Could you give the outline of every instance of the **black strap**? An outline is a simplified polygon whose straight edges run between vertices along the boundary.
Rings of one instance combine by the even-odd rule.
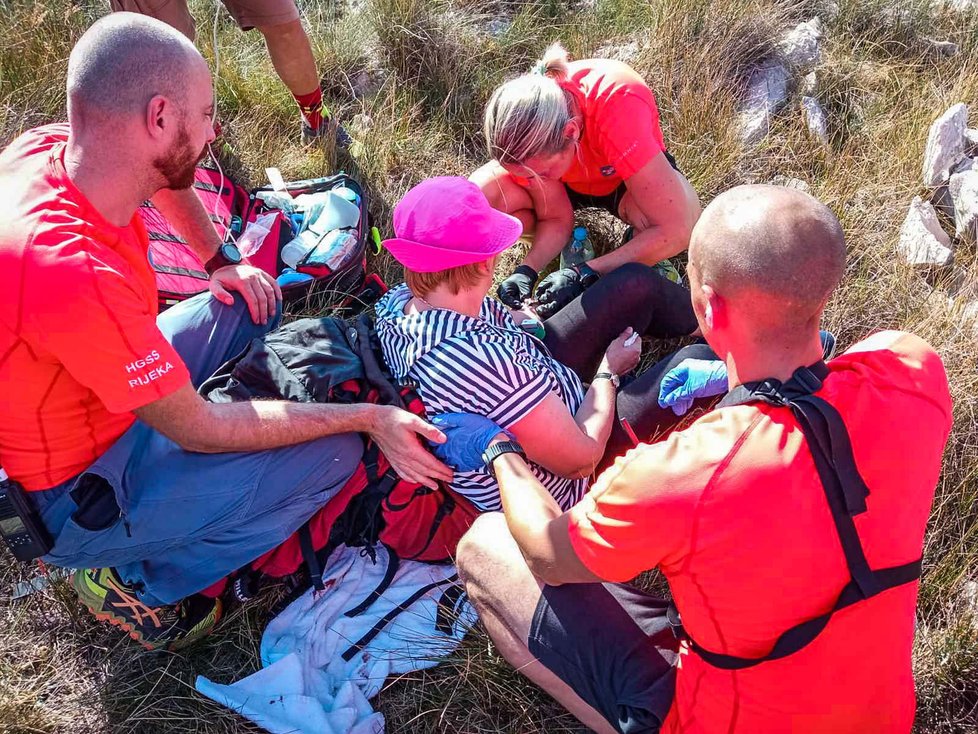
[[[707,650],[698,644],[681,630],[678,635],[686,639],[693,650],[710,665],[724,670],[738,670],[752,667],[761,663],[786,657],[804,648],[820,634],[835,613],[866,598],[853,579],[843,589],[832,608],[823,614],[792,627],[780,636],[769,653],[759,658],[746,658],[718,653]],[[910,563],[871,572],[881,591],[912,582],[920,577],[922,559]],[[680,629],[681,621],[675,611],[675,607],[670,607],[671,614],[666,613],[675,632]]]
[[[419,589],[409,597],[395,606],[358,640],[349,647],[342,655],[343,661],[348,662],[360,651],[365,647],[394,619],[433,589],[458,582],[458,577],[456,573],[440,581],[431,583]]]
[[[399,556],[391,549],[387,547],[388,555],[388,564],[383,578],[377,587],[357,606],[345,612],[344,616],[349,617],[353,617],[358,616],[364,612],[377,601],[380,597],[390,586],[399,568],[400,562]]]
[[[301,553],[310,575],[310,579],[316,592],[321,592],[325,590],[322,575],[322,567],[319,562],[314,546],[309,522],[305,522],[298,531]]]
[[[667,615],[676,635],[688,641],[692,649],[711,665],[728,670],[743,669],[791,655],[809,644],[825,627],[835,612],[876,595],[883,591],[919,579],[921,572],[921,559],[903,565],[876,570],[870,568],[854,522],[854,516],[866,512],[869,490],[856,465],[848,432],[840,414],[830,403],[815,395],[830,371],[823,361],[807,367],[799,368],[786,383],[771,379],[736,387],[720,402],[719,408],[759,401],[791,409],[805,437],[831,512],[850,576],[831,609],[782,633],[769,653],[759,658],[746,658],[709,651],[694,641],[683,628],[678,610],[673,605]]]

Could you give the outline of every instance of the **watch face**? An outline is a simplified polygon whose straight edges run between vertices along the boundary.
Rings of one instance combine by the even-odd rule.
[[[242,259],[240,252],[234,243],[223,243],[220,249],[221,255],[229,262],[233,264],[241,263]]]

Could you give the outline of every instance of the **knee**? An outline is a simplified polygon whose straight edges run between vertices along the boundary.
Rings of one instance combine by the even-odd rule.
[[[659,288],[661,281],[666,280],[658,275],[652,267],[638,262],[630,262],[620,266],[606,276],[608,280],[612,282],[617,298],[630,299],[646,299]]]
[[[513,542],[503,512],[494,512],[480,515],[459,542],[456,554],[456,563],[459,575],[471,594],[473,593],[470,587],[491,568],[499,568],[504,561],[502,550],[506,541]]]
[[[265,26],[257,26],[257,30],[263,35],[267,42],[274,43],[277,41],[293,41],[307,36],[303,27],[300,19],[291,21]]]

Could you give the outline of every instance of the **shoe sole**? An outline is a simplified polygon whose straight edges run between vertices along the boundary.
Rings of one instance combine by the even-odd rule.
[[[131,623],[124,618],[107,611],[96,611],[83,594],[72,578],[72,584],[78,594],[80,603],[100,622],[105,622],[126,632],[130,638],[148,651],[164,650],[169,651],[177,651],[190,645],[211,633],[222,615],[219,599],[217,602],[218,606],[213,625],[198,634],[177,640],[166,644],[154,644],[146,641]]]

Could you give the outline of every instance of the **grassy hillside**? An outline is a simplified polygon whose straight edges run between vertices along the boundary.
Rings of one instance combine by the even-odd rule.
[[[922,276],[899,262],[894,250],[908,203],[921,190],[920,167],[928,126],[954,102],[978,102],[978,12],[960,13],[934,2],[866,0],[776,2],[772,0],[443,0],[301,1],[331,106],[361,145],[354,157],[299,145],[297,113],[265,56],[261,35],[240,33],[222,9],[214,28],[215,6],[194,1],[200,50],[214,63],[213,32],[217,38],[221,161],[245,185],[263,183],[263,168],[276,164],[289,179],[326,174],[339,166],[358,175],[372,189],[377,223],[388,234],[391,207],[410,186],[432,174],[466,174],[484,160],[479,121],[485,101],[499,81],[526,70],[549,42],[560,38],[576,57],[624,52],[657,93],[667,144],[705,203],[733,184],[797,178],[839,215],[852,253],[845,282],[828,309],[828,323],[845,347],[877,328],[908,328],[930,341],[944,357],[955,402],[955,429],[948,447],[927,537],[914,663],[919,697],[918,731],[930,734],[978,731],[978,596],[967,583],[978,581],[978,358],[975,325],[964,318],[965,297],[954,298],[951,282],[976,276],[974,245],[957,245],[955,271]],[[6,599],[12,582],[35,573],[0,556],[0,732],[253,732],[254,727],[194,694],[191,682],[199,672],[224,682],[255,671],[266,606],[236,609],[213,637],[185,654],[148,654],[87,618],[64,583],[15,603]],[[379,698],[390,732],[551,732],[580,730],[554,703],[508,669],[477,632],[452,660],[431,671],[392,681]],[[0,6],[0,146],[31,126],[63,118],[66,59],[74,40],[107,9],[107,2],[5,0]],[[751,65],[772,54],[783,31],[817,14],[825,23],[822,60],[816,70],[815,94],[827,111],[830,143],[823,146],[806,129],[796,91],[759,146],[747,149],[737,134],[736,109]],[[380,255],[373,265],[392,282],[399,277],[388,255]],[[957,55],[937,55],[928,39],[958,43]],[[593,220],[599,243],[607,246],[616,226]]]

